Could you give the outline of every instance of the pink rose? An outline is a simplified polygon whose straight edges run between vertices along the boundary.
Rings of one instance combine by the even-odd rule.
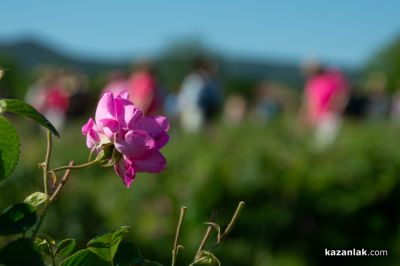
[[[166,160],[159,150],[166,145],[169,139],[167,132],[169,128],[169,123],[166,117],[162,116],[144,116],[142,110],[136,107],[128,98],[128,94],[123,92],[114,97],[111,92],[105,92],[98,103],[94,121],[91,117],[86,124],[82,127],[82,134],[86,136],[86,143],[89,149],[94,149],[98,152],[104,147],[112,145],[122,155],[120,160],[114,165],[114,169],[121,178],[126,186],[129,187],[134,179],[137,172],[141,172],[156,173],[162,171],[166,166]]]

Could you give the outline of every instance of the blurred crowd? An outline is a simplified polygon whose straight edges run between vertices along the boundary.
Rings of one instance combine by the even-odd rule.
[[[49,120],[58,130],[62,130],[67,116],[75,116],[81,114],[87,110],[88,91],[87,90],[88,80],[86,76],[80,72],[62,68],[42,67],[36,71],[38,78],[27,91],[25,101],[29,103],[46,116]]]
[[[200,56],[193,59],[191,70],[183,78],[178,91],[172,92],[163,86],[159,80],[153,63],[149,60],[138,60],[131,72],[116,70],[109,73],[99,95],[90,95],[89,80],[82,72],[65,68],[43,67],[36,72],[36,80],[27,91],[26,100],[41,112],[61,131],[67,117],[80,115],[88,111],[91,104],[107,90],[115,94],[127,91],[132,102],[139,107],[148,115],[165,114],[178,123],[185,132],[197,132],[212,127],[213,121],[220,120],[229,125],[234,126],[248,120],[264,123],[289,114],[297,116],[297,123],[312,133],[317,147],[324,147],[332,143],[338,134],[345,116],[358,119],[368,119],[372,120],[389,118],[395,122],[400,122],[400,92],[389,96],[385,75],[381,73],[372,73],[361,89],[352,86],[341,70],[327,67],[316,61],[306,62],[301,69],[305,78],[301,96],[297,91],[275,82],[267,80],[261,81],[252,88],[248,88],[251,94],[227,93],[221,81],[217,62],[208,56]]]

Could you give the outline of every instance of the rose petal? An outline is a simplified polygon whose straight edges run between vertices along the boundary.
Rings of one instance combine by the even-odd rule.
[[[95,118],[96,123],[101,127],[100,125],[100,121],[104,119],[115,119],[116,112],[115,109],[115,102],[113,94],[110,92],[105,92],[99,101],[96,111]]]
[[[126,128],[130,128],[130,126],[143,116],[143,114],[142,110],[136,107],[132,102],[127,99],[119,97],[118,96],[115,100],[116,107],[117,113],[117,119],[122,127]]]
[[[133,126],[133,129],[144,130],[148,132],[152,137],[156,139],[157,138],[164,132],[168,131],[169,129],[169,123],[167,118],[163,116],[145,116],[147,117],[143,117],[137,121],[136,122]]]
[[[155,138],[156,144],[156,149],[160,149],[164,147],[168,142],[169,140],[169,136],[166,132],[162,132],[161,135],[160,134],[156,140]]]
[[[165,169],[167,162],[163,155],[158,151],[156,150],[151,153],[145,157],[144,157],[139,160],[135,160],[133,161],[133,165],[136,171],[137,172],[141,172],[156,173],[160,172]]]
[[[89,149],[91,149],[99,143],[100,139],[99,133],[95,124],[92,118],[90,118],[86,124],[82,127],[82,134],[86,136],[86,144]]]
[[[120,124],[116,120],[112,119],[101,119],[99,122],[99,127],[103,129],[102,130],[105,136],[111,140],[113,137],[115,133],[119,132],[120,128]]]
[[[117,97],[121,98],[126,99],[128,100],[129,98],[129,94],[127,90],[125,90],[121,91],[120,93],[118,93]]]
[[[155,147],[155,141],[147,132],[140,130],[130,130],[125,135],[121,134],[117,135],[114,143],[115,147],[119,152],[128,157],[132,159],[140,159],[150,153]]]
[[[94,124],[94,120],[91,118],[89,118],[88,122],[84,125],[82,127],[82,133],[85,137],[89,131],[93,126]]]
[[[128,189],[135,178],[135,170],[132,165],[132,161],[127,158],[123,157],[118,164],[115,165],[114,168],[117,174],[121,177],[123,182]]]

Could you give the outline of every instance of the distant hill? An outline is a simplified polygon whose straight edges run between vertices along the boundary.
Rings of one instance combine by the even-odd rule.
[[[84,71],[89,74],[93,74],[98,72],[105,71],[118,67],[125,66],[124,61],[120,64],[91,60],[82,60],[75,57],[69,56],[62,52],[48,46],[38,40],[30,39],[21,40],[12,42],[0,42],[0,58],[3,57],[11,60],[23,69],[26,70],[31,70],[36,66],[44,64],[59,65],[76,68]]]
[[[111,70],[117,68],[127,69],[130,61],[113,63],[105,61],[91,60],[83,60],[74,56],[71,56],[36,39],[24,39],[19,41],[8,42],[0,41],[0,58],[3,57],[10,59],[24,70],[31,70],[36,66],[44,64],[62,65],[79,69],[90,75]],[[298,64],[288,61],[287,63],[277,60],[271,60],[255,58],[238,58],[226,57],[221,59],[221,69],[226,77],[233,78],[237,77],[238,79],[245,80],[260,81],[266,79],[281,82],[291,86],[301,87],[303,80],[300,73]],[[351,69],[344,72],[353,80],[358,78],[358,71]],[[175,50],[175,53],[180,53],[180,57],[190,57],[189,53],[187,53],[182,49]],[[166,63],[163,68],[169,68],[168,62],[163,62],[163,53],[160,57],[160,62]]]

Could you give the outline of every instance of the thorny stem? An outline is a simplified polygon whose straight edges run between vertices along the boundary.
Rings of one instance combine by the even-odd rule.
[[[50,198],[49,202],[53,202],[56,198],[67,181],[70,175],[70,169],[67,169],[64,174],[64,175],[61,180],[59,184]],[[72,160],[68,165],[72,167],[74,163]]]
[[[230,233],[234,226],[239,216],[241,211],[245,204],[243,201],[239,202],[239,203],[231,220],[227,226],[224,232],[222,233],[218,239],[218,240],[214,247],[213,247],[209,250],[211,251],[218,247],[221,243],[227,236]]]
[[[57,187],[53,193],[50,197],[48,201],[46,201],[45,206],[42,213],[39,218],[39,220],[34,230],[33,229],[32,238],[33,238],[36,236],[41,226],[49,208],[51,204],[56,198],[64,186],[68,179],[70,175],[70,169],[67,169],[64,174],[62,178]],[[72,160],[69,164],[70,167],[72,167],[74,162]]]
[[[56,172],[65,170],[80,169],[88,167],[92,165],[94,165],[100,162],[100,160],[95,160],[90,162],[78,165],[73,165],[63,166],[53,169],[52,169],[48,172]]]
[[[195,256],[195,261],[201,251],[204,247],[211,234],[213,227],[210,223],[207,228],[206,232],[199,246]],[[215,222],[216,218],[216,212],[217,211],[213,210],[210,221],[213,223]]]
[[[180,215],[176,231],[175,237],[174,244],[172,252],[172,259],[171,266],[175,266],[176,264],[176,260],[178,252],[178,247],[179,249],[178,243],[180,234],[182,227],[183,221],[185,217],[187,208],[183,206],[180,210]]]
[[[55,266],[56,266],[55,258],[54,254],[51,254],[52,265]]]
[[[50,159],[52,148],[52,134],[50,130],[47,130],[47,146],[45,160],[43,164],[43,178],[44,192],[47,196],[48,194],[48,172]]]

